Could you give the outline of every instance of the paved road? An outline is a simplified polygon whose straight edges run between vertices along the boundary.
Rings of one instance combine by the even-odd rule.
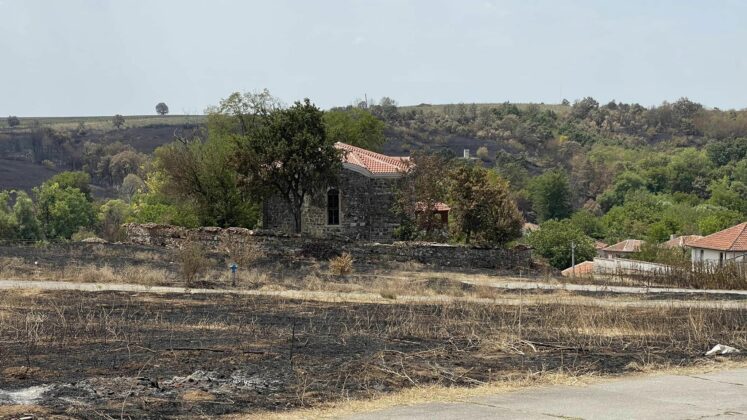
[[[714,417],[725,417],[737,419],[747,419],[747,368],[699,375],[677,375],[638,377],[608,381],[582,387],[558,386],[542,388],[536,388],[490,396],[474,398],[463,402],[453,403],[435,402],[410,406],[395,407],[375,412],[358,414],[345,418],[351,420],[396,419],[408,420],[471,419],[641,419],[698,419]]]

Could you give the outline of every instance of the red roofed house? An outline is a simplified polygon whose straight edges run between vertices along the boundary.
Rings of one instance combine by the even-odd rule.
[[[409,168],[409,157],[392,157],[350,145],[337,142],[335,147],[345,152],[343,159],[343,169],[338,179],[337,185],[330,185],[322,192],[308,198],[303,208],[302,234],[319,237],[344,237],[354,239],[388,242],[393,240],[393,232],[399,225],[399,218],[394,215],[392,210],[394,203],[394,184]],[[293,233],[293,218],[282,199],[267,199],[263,204],[263,228]],[[439,209],[439,213],[448,213],[448,207]]]
[[[730,262],[747,263],[747,221],[737,225],[704,237],[689,243],[688,245],[691,249],[693,263],[711,264],[720,266]]]
[[[639,240],[632,239],[628,239],[602,249],[597,251],[602,253],[604,257],[611,258],[624,258],[628,257],[633,254],[639,252],[643,241]]]

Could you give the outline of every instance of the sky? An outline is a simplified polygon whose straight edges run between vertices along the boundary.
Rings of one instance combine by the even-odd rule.
[[[553,103],[591,96],[603,103],[613,100],[651,106],[685,97],[711,107],[743,109],[747,107],[747,1],[733,0],[597,0],[515,0],[276,0],[269,1],[232,0],[0,0],[0,115],[61,116],[154,114],[156,102],[166,101],[172,114],[197,114],[236,91],[257,91],[265,88],[286,103],[307,97],[323,108],[352,104],[357,98],[390,96],[403,106],[430,103],[536,102]]]

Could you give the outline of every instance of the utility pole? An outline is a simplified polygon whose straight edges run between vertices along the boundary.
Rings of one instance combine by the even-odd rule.
[[[576,276],[575,269],[575,251],[576,245],[574,241],[571,241],[572,262],[572,277],[574,280]]]

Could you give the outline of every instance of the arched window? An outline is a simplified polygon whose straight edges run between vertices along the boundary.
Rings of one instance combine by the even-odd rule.
[[[340,225],[340,202],[339,191],[336,189],[330,189],[327,193],[327,214],[328,218],[327,225]]]

